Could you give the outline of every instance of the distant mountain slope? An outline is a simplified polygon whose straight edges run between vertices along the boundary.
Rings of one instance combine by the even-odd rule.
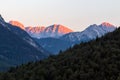
[[[42,59],[47,57],[49,54],[30,37],[25,31],[15,26],[13,26],[10,24],[6,23],[2,17],[0,15],[0,70],[4,68],[7,68],[11,66],[19,65],[23,63],[26,63],[30,61],[34,61]]]
[[[53,38],[43,38],[39,39],[35,38],[35,39],[43,48],[52,53],[52,55],[55,54],[57,54],[61,51],[63,51],[70,47],[72,44],[71,42],[65,41],[59,39]]]
[[[30,63],[25,65],[20,65],[22,66],[15,68],[17,69],[12,69],[8,72],[0,75],[0,79],[5,80],[9,79],[10,80],[16,79],[17,80],[56,80],[119,80],[120,78],[120,28],[112,32],[107,34],[103,37],[101,38],[97,38],[97,39],[90,42],[79,44],[81,45],[76,45],[73,47],[57,56],[52,56],[45,60],[34,63]]]
[[[116,28],[115,26],[109,23],[105,22],[99,25],[97,25],[95,24],[91,25],[83,31],[81,32],[74,32],[66,34],[61,37],[60,38],[60,39],[68,41],[75,43],[85,42],[98,38],[96,37],[100,37],[104,35],[109,32],[113,32]]]
[[[10,21],[9,23],[11,24],[6,24],[9,27],[9,29],[11,29],[13,32],[14,33],[19,36],[22,37],[26,42],[38,49],[38,50],[41,50],[44,53],[46,54],[46,53],[49,53],[47,52],[38,44],[33,40],[33,38],[25,31],[25,28],[24,29],[20,27],[20,24],[22,26],[22,23],[19,22],[17,21]],[[13,23],[13,24],[12,23]],[[11,25],[12,24],[12,25]],[[48,55],[48,54],[47,55]]]
[[[32,27],[34,28],[30,27],[27,27],[26,30],[32,37],[37,38],[49,38],[47,37],[57,38],[63,35],[68,33],[73,32],[72,30],[62,25],[59,25],[56,24],[49,26],[45,28],[46,27]]]

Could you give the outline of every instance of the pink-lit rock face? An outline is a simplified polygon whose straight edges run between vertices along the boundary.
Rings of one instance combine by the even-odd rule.
[[[58,26],[58,33],[66,34],[74,31],[62,25],[56,25],[56,24],[53,26]]]
[[[32,33],[40,33],[44,31],[45,29],[45,27],[43,26],[38,26],[34,27],[28,26],[30,27],[26,27],[25,30]]]
[[[47,27],[42,26],[38,26],[32,27],[30,26],[26,27],[25,28],[23,24],[17,21],[10,21],[9,23],[24,30],[32,37],[39,38],[43,38],[52,37],[57,38],[63,35],[74,31],[70,29],[69,28],[62,25],[55,24]]]
[[[45,31],[46,32],[55,33],[66,34],[74,31],[62,25],[53,24],[55,25],[53,25],[52,25],[46,28]]]
[[[108,27],[112,27],[115,26],[107,22],[104,22],[100,25]]]
[[[25,29],[28,33],[29,34],[33,37],[38,38],[42,38],[53,37],[57,38],[63,35],[74,31],[62,25],[59,25],[55,24],[47,27],[40,26],[34,27],[26,27]]]
[[[10,21],[8,22],[14,26],[16,26],[24,30],[25,30],[25,28],[23,24],[17,21]]]

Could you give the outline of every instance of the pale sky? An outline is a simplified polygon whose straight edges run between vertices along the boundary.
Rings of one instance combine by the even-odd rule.
[[[120,0],[0,0],[0,13],[8,23],[9,20],[15,20],[19,21],[25,25],[26,26],[48,26],[54,24],[61,24],[66,26],[74,30],[75,31],[80,31],[84,29],[90,25],[93,24],[100,24],[103,22],[109,22],[117,26],[119,26],[120,24]]]

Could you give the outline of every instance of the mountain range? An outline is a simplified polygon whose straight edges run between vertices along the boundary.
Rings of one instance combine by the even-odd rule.
[[[59,38],[63,40],[72,42],[74,45],[76,43],[87,42],[94,39],[101,37],[107,33],[109,32],[113,32],[116,28],[117,27],[109,23],[105,22],[101,23],[103,24],[98,25],[94,24],[87,27],[86,29],[81,32],[73,32],[66,34]]]
[[[16,66],[22,64],[27,63],[31,61],[36,61],[44,59],[51,55],[55,55],[64,51],[69,48],[74,46],[75,44],[79,44],[81,43],[90,41],[101,37],[110,32],[113,32],[116,28],[115,26],[109,23],[105,22],[99,25],[94,24],[90,26],[81,32],[75,32],[67,27],[64,27],[66,26],[56,24],[46,27],[40,26],[42,27],[26,27],[21,23],[17,21],[11,21],[8,23],[3,19],[1,15],[0,16],[0,54],[0,70],[5,70],[12,66]]]
[[[62,25],[57,24],[51,25],[47,27],[42,26],[30,27],[32,26],[26,27],[21,23],[17,21],[12,21],[14,20],[10,21],[9,22],[9,23],[15,26],[17,26],[22,29],[26,31],[31,37],[38,38],[38,39],[41,38],[46,38],[50,37],[57,38],[63,35],[69,33],[74,31]]]
[[[28,33],[29,34],[33,37],[38,38],[46,38],[50,37],[57,38],[63,35],[68,33],[73,32],[72,30],[62,25],[55,24],[47,27],[37,27],[33,28],[29,27],[26,27],[26,30]],[[39,28],[39,32],[38,30]]]
[[[45,49],[53,54],[57,54],[60,52],[58,51],[63,51],[75,45],[76,44],[80,44],[82,42],[87,42],[94,39],[104,36],[106,33],[114,31],[116,28],[117,27],[107,22],[103,22],[103,23],[99,25],[95,24],[89,26],[84,30],[80,32],[75,32],[67,27],[63,26],[64,25],[59,25],[55,24],[47,27],[40,26],[36,27],[24,27],[23,29],[23,25],[20,22],[16,21],[12,21],[11,23],[11,21],[9,22],[13,25],[20,26],[20,28],[25,30],[30,36],[34,38],[35,41]]]

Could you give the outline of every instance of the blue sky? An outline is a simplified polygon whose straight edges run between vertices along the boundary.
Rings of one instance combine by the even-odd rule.
[[[76,31],[80,31],[84,29],[90,25],[93,24],[99,24],[106,21],[111,23],[117,26],[119,26],[120,24],[120,0],[0,0],[0,14],[4,17],[6,21],[12,20],[16,20],[21,22],[26,26],[48,26],[54,24],[62,24],[69,27],[70,28]]]

